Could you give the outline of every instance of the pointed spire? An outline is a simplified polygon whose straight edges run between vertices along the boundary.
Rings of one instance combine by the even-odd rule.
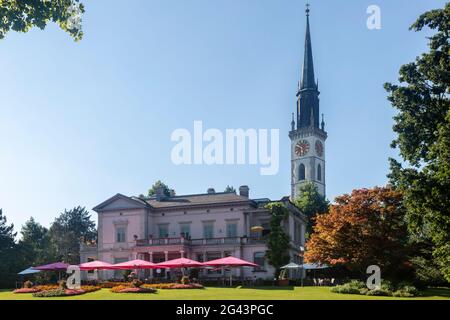
[[[301,89],[316,89],[313,60],[312,48],[310,30],[309,15],[310,11],[309,7],[311,6],[307,2],[306,9],[306,16],[307,22],[306,27],[305,46],[304,61],[302,73],[301,85]]]
[[[293,132],[295,130],[295,126],[294,113],[292,113],[291,129]]]

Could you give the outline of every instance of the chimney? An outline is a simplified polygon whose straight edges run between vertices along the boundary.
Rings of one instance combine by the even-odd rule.
[[[156,190],[156,199],[157,201],[161,201],[164,197],[165,199],[164,188],[161,186],[159,186]]]
[[[245,185],[239,187],[239,195],[243,197],[247,197],[248,199],[249,195],[249,187]]]
[[[208,188],[207,191],[208,194],[215,194],[215,189],[213,188]]]

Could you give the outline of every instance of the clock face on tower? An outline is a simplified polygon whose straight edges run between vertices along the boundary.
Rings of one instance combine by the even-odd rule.
[[[315,148],[316,152],[319,157],[322,157],[323,155],[324,148],[322,142],[319,140],[318,139],[315,143]]]
[[[307,154],[310,148],[309,142],[306,140],[301,140],[296,144],[295,148],[295,152],[297,156],[303,156]]]

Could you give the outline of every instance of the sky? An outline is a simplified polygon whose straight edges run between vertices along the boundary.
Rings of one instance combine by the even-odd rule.
[[[10,32],[0,43],[0,207],[18,232],[23,223],[32,216],[43,225],[49,226],[61,211],[80,205],[90,210],[96,220],[96,214],[90,209],[117,193],[136,195],[145,193],[155,180],[163,180],[179,194],[204,193],[210,186],[221,192],[227,186],[249,185],[251,197],[277,199],[290,194],[290,142],[288,135],[303,58],[305,26],[305,0],[129,0],[84,0],[86,11],[83,17],[84,40],[75,43],[68,34],[51,23],[45,30],[33,29],[26,34]],[[326,142],[326,174],[327,196],[330,200],[353,189],[387,184],[388,158],[398,154],[388,146],[395,136],[392,130],[394,110],[386,99],[383,83],[397,81],[399,67],[426,51],[428,30],[418,33],[407,30],[417,17],[427,10],[443,7],[446,1],[430,0],[354,0],[344,1],[312,0],[310,21],[316,75],[320,84],[321,111],[325,116],[328,138]],[[174,165],[170,156],[175,143],[170,140],[173,130],[185,128],[192,132],[195,120],[201,120],[205,129],[280,129],[280,168],[277,175],[260,176],[260,165]],[[381,10],[381,30],[369,30],[366,25],[368,5],[377,4]]]

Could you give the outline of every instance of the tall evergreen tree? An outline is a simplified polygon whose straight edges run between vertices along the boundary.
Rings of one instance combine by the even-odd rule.
[[[395,123],[393,128],[398,137],[392,142],[392,147],[398,147],[403,163],[390,158],[391,172],[389,176],[392,184],[404,192],[408,226],[413,235],[426,241],[431,241],[433,247],[432,252],[433,258],[448,281],[450,281],[450,122],[450,63],[449,59],[450,45],[449,41],[450,19],[450,2],[442,9],[433,10],[422,14],[411,27],[412,30],[419,31],[426,27],[435,30],[435,34],[429,38],[429,51],[416,58],[414,62],[404,65],[400,69],[399,85],[387,83],[385,87],[389,94],[388,98],[394,108],[398,109],[398,114],[394,118]]]
[[[8,225],[6,216],[3,215],[2,209],[0,209],[0,257],[1,261],[0,266],[0,288],[7,288],[13,286],[17,271],[15,267],[17,266],[16,256],[16,252],[17,246],[15,240],[16,232],[14,232],[14,224]]]
[[[45,264],[54,261],[55,258],[54,253],[54,248],[51,244],[49,230],[36,221],[32,216],[22,227],[21,232],[22,236],[20,242],[19,240],[19,245],[22,246],[22,250],[26,252],[26,256],[24,258],[29,266],[35,266]]]
[[[164,191],[164,195],[168,197],[170,196],[170,192],[171,190],[168,185],[163,182],[161,180],[157,180],[148,191],[148,197],[156,195],[156,192],[158,188],[162,187]]]
[[[83,207],[79,206],[69,210],[65,210],[60,215],[53,223],[50,228],[50,232],[51,242],[54,247],[58,260],[63,260],[68,263],[78,264],[80,259],[79,256],[80,242],[82,238],[86,240],[96,240],[97,234],[95,224],[91,219],[89,212]]]

